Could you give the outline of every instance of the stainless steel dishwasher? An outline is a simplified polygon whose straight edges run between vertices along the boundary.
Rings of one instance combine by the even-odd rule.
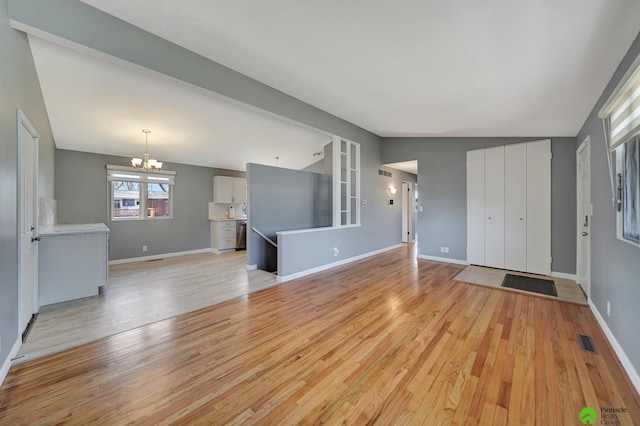
[[[242,250],[246,249],[246,233],[247,221],[236,221],[236,250]]]

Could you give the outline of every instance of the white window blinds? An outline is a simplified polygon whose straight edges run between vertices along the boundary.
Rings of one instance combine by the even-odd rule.
[[[136,170],[131,167],[107,165],[107,181],[130,181],[154,183],[160,183],[174,185],[175,183],[175,171],[155,171],[151,173]]]
[[[640,67],[633,72],[633,73],[618,90],[614,91],[614,95],[609,100],[599,114],[601,118],[609,120],[608,133],[608,147],[611,152],[640,132]]]

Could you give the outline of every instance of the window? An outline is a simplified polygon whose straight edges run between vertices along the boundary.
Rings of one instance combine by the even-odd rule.
[[[639,165],[640,155],[640,143],[637,135],[631,140],[626,142],[616,150],[617,163],[618,195],[617,219],[618,238],[631,243],[640,247],[640,169]]]
[[[175,179],[175,172],[167,171],[157,171],[153,173],[141,172],[129,167],[113,166],[107,166],[107,178],[110,188],[111,201],[110,206],[111,211],[110,216],[112,221],[172,218],[173,210],[173,187]]]
[[[640,144],[639,140],[640,128],[640,59],[639,57],[605,104],[600,113],[605,129],[605,136],[610,153],[615,153],[615,170],[610,154],[609,162],[614,200],[617,216],[617,237],[621,240],[640,247]]]
[[[334,136],[332,145],[333,155],[333,212],[334,210],[333,223],[333,227],[356,225],[360,225],[360,145],[354,142]]]

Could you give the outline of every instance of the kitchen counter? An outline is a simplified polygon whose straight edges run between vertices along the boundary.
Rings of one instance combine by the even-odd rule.
[[[235,221],[246,221],[247,219],[246,215],[245,217],[236,217],[232,219],[226,218],[221,218],[211,219],[212,222],[216,222]]]
[[[98,295],[101,287],[106,286],[108,281],[108,247],[110,230],[105,224],[99,223],[89,224],[57,225],[44,227],[40,230],[39,255],[39,304],[42,306],[80,298]]]
[[[91,224],[80,224],[58,225],[43,227],[39,230],[39,236],[59,235],[88,234],[110,232],[110,230],[104,223],[95,223]]]

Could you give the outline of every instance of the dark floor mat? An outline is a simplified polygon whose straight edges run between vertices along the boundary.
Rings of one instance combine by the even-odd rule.
[[[551,280],[522,276],[510,274],[506,274],[501,286],[516,289],[557,297],[557,293],[555,283]]]

